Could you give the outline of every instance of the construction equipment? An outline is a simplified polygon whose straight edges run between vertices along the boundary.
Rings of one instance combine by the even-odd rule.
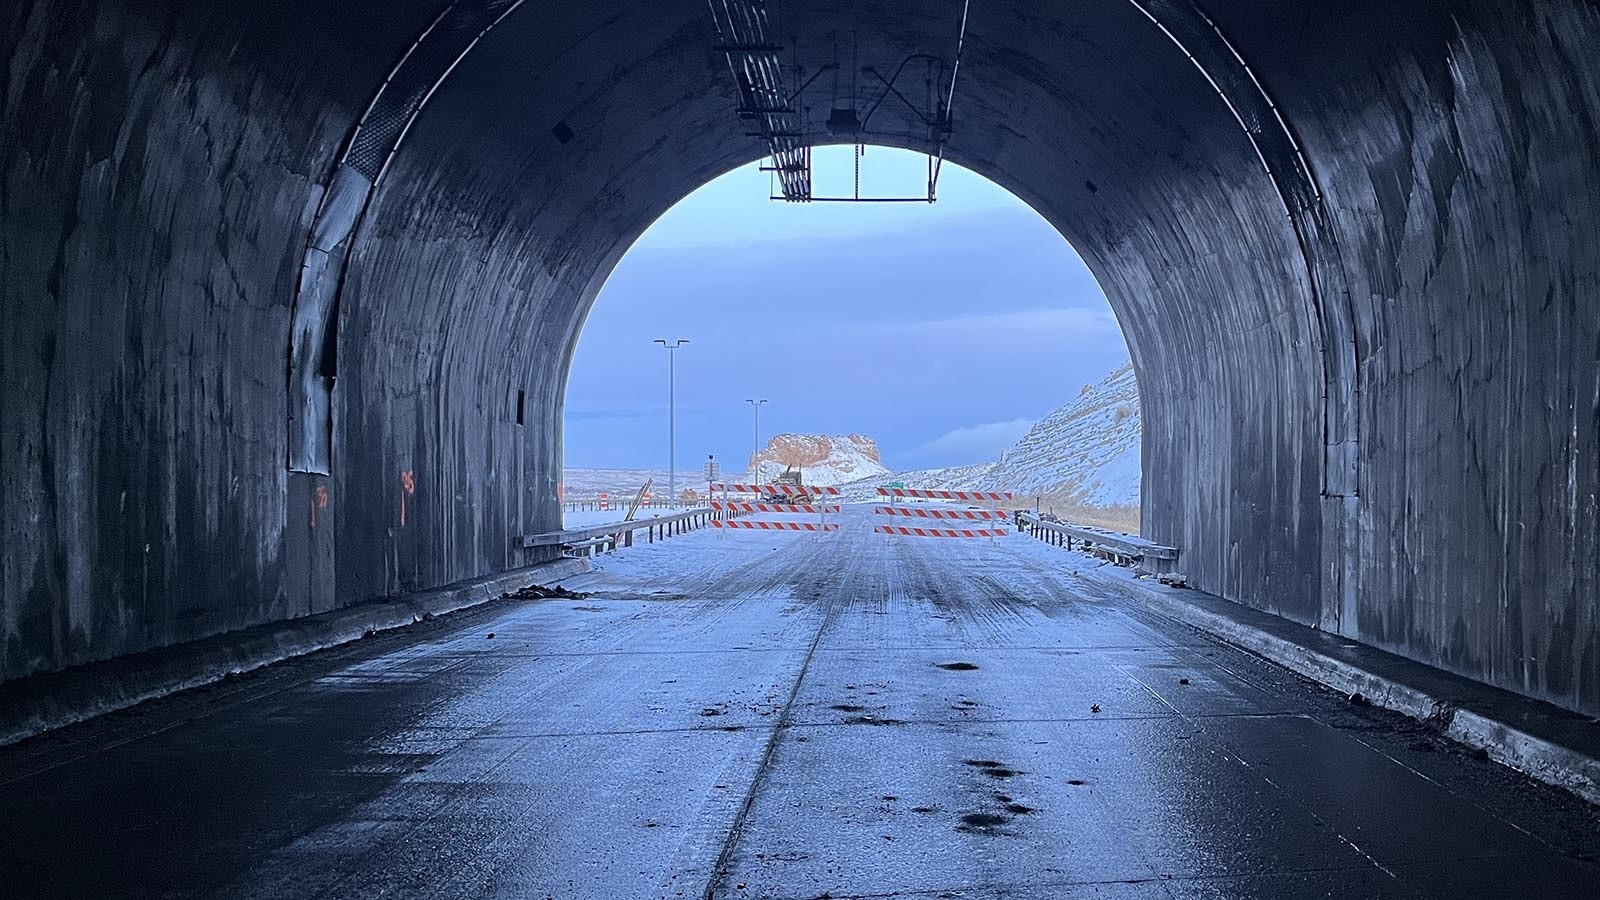
[[[776,476],[771,483],[775,485],[787,485],[800,488],[803,484],[802,470],[794,465],[788,465],[785,471]]]

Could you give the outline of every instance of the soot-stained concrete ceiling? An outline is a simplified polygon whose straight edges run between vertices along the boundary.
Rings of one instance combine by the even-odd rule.
[[[342,3],[33,0],[0,13],[3,349],[0,503],[6,546],[0,607],[0,676],[9,679],[500,571],[537,560],[514,536],[556,528],[564,382],[577,332],[608,271],[647,224],[695,187],[764,150],[734,113],[735,90],[707,4],[690,0],[561,6],[506,0]],[[1263,0],[973,0],[946,154],[1024,197],[1077,247],[1104,286],[1134,353],[1144,408],[1144,533],[1177,547],[1194,586],[1537,697],[1600,712],[1600,510],[1600,185],[1598,8],[1580,0],[1288,4]],[[783,2],[773,31],[811,69],[844,57],[868,97],[867,65],[887,73],[912,53],[954,60],[960,2]],[[901,104],[875,113],[873,141],[927,150],[925,130]],[[833,79],[804,116],[811,134],[824,135]]]

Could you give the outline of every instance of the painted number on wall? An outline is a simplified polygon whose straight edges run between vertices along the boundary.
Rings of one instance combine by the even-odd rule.
[[[318,485],[310,502],[310,523],[312,530],[318,527],[318,511],[328,508],[330,501],[330,493],[326,485]]]

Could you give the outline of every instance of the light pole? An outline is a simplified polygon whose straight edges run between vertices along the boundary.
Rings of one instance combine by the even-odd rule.
[[[675,350],[690,341],[686,339],[678,339],[670,343],[666,340],[656,339],[654,343],[661,345],[668,351],[669,361],[669,485],[668,508],[674,508],[677,502],[675,486]]]
[[[755,440],[752,461],[755,477],[755,486],[760,487],[760,475],[758,455],[761,449],[759,438],[759,412],[760,406],[767,403],[767,399],[747,399],[747,403],[752,405],[754,412],[754,432]]]

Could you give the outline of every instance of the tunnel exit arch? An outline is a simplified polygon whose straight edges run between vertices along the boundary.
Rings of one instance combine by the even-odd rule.
[[[658,487],[666,483],[666,362],[648,350],[657,335],[688,337],[692,344],[677,356],[677,481],[693,488],[701,461],[712,451],[730,478],[743,471],[753,426],[743,397],[768,397],[772,404],[761,411],[762,441],[782,430],[835,435],[859,432],[877,439],[883,463],[898,471],[991,461],[1039,418],[1124,364],[1127,345],[1095,279],[1058,231],[1012,193],[955,163],[944,163],[935,206],[924,199],[927,156],[868,144],[856,160],[854,145],[815,146],[814,181],[818,195],[850,196],[856,179],[863,194],[906,202],[793,204],[769,201],[776,180],[754,162],[716,176],[651,223],[610,272],[588,311],[565,383],[564,480],[567,501],[591,492],[591,476],[571,468],[659,468]],[[1121,528],[1137,530],[1138,430],[1134,427],[1129,458]],[[1136,387],[1129,376],[1126,401],[1137,411]]]
[[[740,121],[702,2],[616,2],[555,11],[510,1],[345,3],[336,11],[168,0],[150,5],[44,0],[6,12],[3,52],[15,73],[0,123],[6,157],[4,523],[17,551],[5,560],[0,676],[11,678],[497,572],[537,561],[512,540],[555,523],[563,382],[577,330],[605,275],[646,224],[695,186],[760,152]],[[1039,3],[997,0],[972,7],[948,157],[1008,188],[1045,216],[1088,261],[1123,324],[1144,394],[1145,533],[1182,548],[1191,583],[1211,592],[1578,710],[1600,711],[1598,328],[1596,75],[1582,49],[1600,35],[1595,6],[1583,0],[1345,2],[1316,8],[1242,0]],[[842,32],[860,34],[863,59],[951,52],[956,3],[786,2],[784,40],[807,59]],[[366,185],[345,173],[365,136],[381,136]],[[326,432],[326,466],[298,452],[307,423]]]
[[[1124,71],[1107,58],[1077,80],[1108,80],[1113,98],[1078,98],[1081,104],[1121,109],[1125,126],[1162,132],[1165,143],[1138,165],[1102,159],[1075,165],[1047,140],[1059,138],[1086,152],[1097,142],[1064,126],[1074,115],[1039,112],[1031,120],[1049,135],[1026,136],[1010,118],[1015,109],[1061,107],[1052,87],[1024,79],[1026,101],[1007,98],[1011,78],[982,63],[986,20],[975,18],[962,126],[946,148],[949,157],[1021,196],[1076,246],[1104,286],[1125,331],[1142,383],[1172,385],[1163,403],[1217,409],[1228,374],[1273,358],[1272,374],[1252,388],[1254,421],[1234,433],[1199,438],[1191,426],[1157,415],[1145,449],[1148,456],[1184,459],[1177,481],[1213,481],[1212,465],[1226,459],[1240,482],[1270,473],[1272,501],[1199,526],[1177,507],[1192,487],[1168,492],[1161,471],[1146,471],[1146,532],[1190,549],[1217,541],[1227,550],[1190,556],[1201,582],[1307,622],[1323,620],[1322,517],[1345,508],[1324,502],[1328,398],[1354,394],[1329,388],[1321,347],[1325,327],[1301,234],[1289,212],[1319,201],[1320,193],[1304,174],[1300,152],[1250,73],[1224,69],[1215,27],[1190,17],[1159,28],[1142,5],[1117,6],[1101,26],[1139,65]],[[514,217],[573,221],[592,232],[581,239],[564,223],[546,233],[563,236],[540,252],[563,260],[559,282],[528,293],[559,298],[541,319],[509,329],[530,330],[567,360],[582,321],[611,268],[649,223],[696,186],[761,153],[733,114],[726,72],[704,64],[709,43],[703,11],[691,5],[677,11],[676,42],[627,75],[653,94],[620,100],[612,92],[584,94],[591,71],[550,70],[544,80],[550,96],[583,98],[574,108],[616,101],[606,147],[599,146],[579,113],[564,108],[558,120],[573,132],[565,143],[515,112],[507,115],[455,99],[488,91],[517,63],[494,55],[519,44],[490,37],[457,66],[394,160],[393,188],[377,198],[361,239],[372,249],[387,243],[381,216],[391,207],[413,211],[422,200],[407,186],[425,182],[429,155],[443,153],[451,166],[501,174],[520,166],[535,182],[503,180],[481,189],[484,196],[522,195]],[[561,193],[541,194],[537,162],[564,156],[612,153],[635,162],[616,179]],[[1185,298],[1159,297],[1149,286],[1191,276],[1165,248],[1171,233],[1188,241],[1234,240],[1218,269],[1197,273],[1205,288]],[[1202,141],[1225,161],[1206,174],[1211,188],[1162,197],[1160,155],[1194,151]],[[567,59],[631,32],[663,12],[629,8],[558,57]],[[509,133],[540,149],[486,166],[459,136]],[[565,365],[526,377],[536,409],[559,409],[565,386]],[[932,9],[904,47],[951,43],[956,22]],[[892,18],[886,9],[823,3],[818,14],[865,26]],[[1182,114],[1152,107],[1154,83],[1184,82],[1195,91]],[[1225,361],[1215,354],[1230,329],[1258,335],[1262,342]],[[585,195],[611,206],[597,221],[559,205]],[[1208,376],[1163,373],[1161,360],[1207,360]],[[412,262],[382,257],[371,270],[406,272]],[[681,102],[685,70],[695,71],[694,104]],[[525,495],[520,506],[551,505],[552,477],[538,500]],[[1241,550],[1262,547],[1272,561],[1256,567]],[[1231,293],[1243,299],[1229,310],[1207,301]],[[1114,192],[1135,200],[1119,211],[1105,199]],[[1163,219],[1167,237],[1135,225]],[[882,143],[926,150],[908,137]],[[1229,506],[1229,496],[1206,497],[1206,505]],[[358,257],[350,275],[357,285],[365,268]],[[1202,64],[1180,34],[1211,59]],[[542,227],[506,233],[513,242]],[[528,468],[552,470],[553,458]]]

